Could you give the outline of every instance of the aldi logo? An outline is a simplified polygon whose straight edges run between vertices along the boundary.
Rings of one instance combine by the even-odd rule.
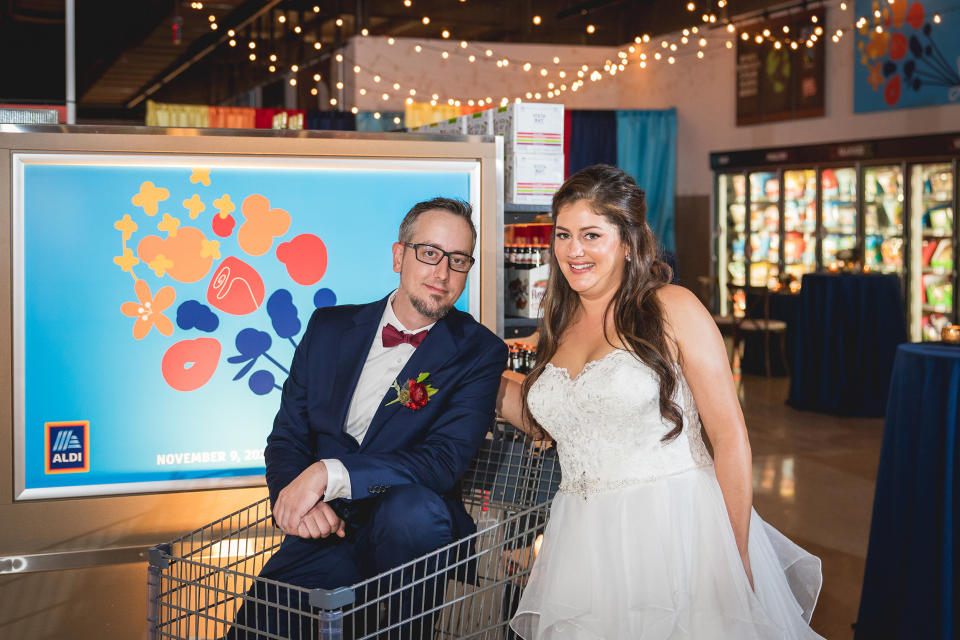
[[[71,422],[51,422],[45,423],[45,472],[49,474],[54,473],[62,473],[85,472],[89,471],[89,421],[73,421]]]

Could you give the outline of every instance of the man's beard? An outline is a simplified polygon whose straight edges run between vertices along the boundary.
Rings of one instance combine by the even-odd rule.
[[[415,310],[423,316],[435,320],[439,320],[449,313],[453,306],[452,304],[435,306],[431,306],[423,299],[413,295],[409,295],[410,301]]]

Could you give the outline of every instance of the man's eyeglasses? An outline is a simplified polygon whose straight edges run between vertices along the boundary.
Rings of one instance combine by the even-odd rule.
[[[448,257],[448,262],[450,269],[459,272],[468,272],[476,260],[472,256],[459,252],[448,252],[428,244],[416,244],[404,242],[404,246],[414,249],[417,260],[428,265],[436,265],[440,263],[444,257]]]

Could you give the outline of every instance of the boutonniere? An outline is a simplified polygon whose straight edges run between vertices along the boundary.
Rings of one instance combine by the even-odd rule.
[[[434,395],[438,390],[430,385],[426,381],[430,374],[426,372],[421,372],[416,379],[410,379],[401,387],[396,380],[392,384],[392,388],[397,392],[397,397],[384,406],[388,406],[400,402],[406,407],[413,410],[418,410],[425,406],[428,402],[430,397]]]

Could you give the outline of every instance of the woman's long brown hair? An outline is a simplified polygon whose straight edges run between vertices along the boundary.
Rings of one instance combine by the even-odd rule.
[[[674,427],[661,438],[664,442],[674,439],[682,432],[683,416],[673,398],[679,383],[671,357],[671,340],[666,333],[664,312],[655,292],[671,280],[671,268],[657,258],[657,245],[655,237],[647,224],[645,195],[633,178],[618,168],[607,165],[596,165],[586,168],[569,177],[554,195],[552,209],[555,225],[558,211],[568,204],[583,201],[595,213],[602,216],[617,228],[622,242],[627,245],[631,259],[625,262],[622,281],[619,289],[604,312],[603,327],[612,311],[617,336],[630,352],[655,372],[659,379],[659,408],[662,417]],[[579,295],[570,287],[561,271],[553,249],[555,237],[551,240],[550,275],[542,305],[544,317],[540,320],[536,364],[522,384],[523,410],[527,421],[543,430],[529,411],[528,396],[530,388],[556,353],[562,336],[581,308]]]

